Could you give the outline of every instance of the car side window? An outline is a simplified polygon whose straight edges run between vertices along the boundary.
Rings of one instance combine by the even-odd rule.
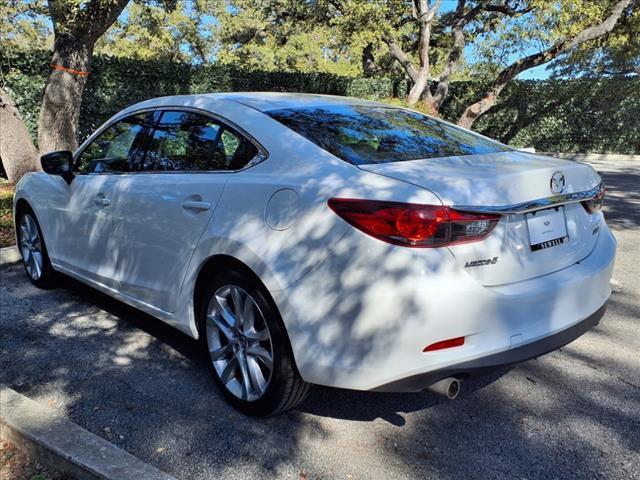
[[[257,148],[250,141],[234,130],[229,127],[224,127],[219,139],[220,149],[224,154],[224,162],[230,170],[236,170],[244,167],[259,153]]]
[[[145,171],[190,171],[235,170],[241,168],[258,154],[258,150],[251,142],[230,128],[211,118],[191,112],[171,111],[164,111],[153,133],[147,153],[139,169]]]
[[[125,118],[110,126],[89,144],[75,160],[74,171],[78,173],[128,172],[133,169],[130,163],[130,153],[137,139],[148,125],[148,113],[142,113]]]

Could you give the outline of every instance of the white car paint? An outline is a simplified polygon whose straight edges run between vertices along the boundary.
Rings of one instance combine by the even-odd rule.
[[[237,172],[96,174],[78,175],[69,186],[62,178],[40,173],[26,175],[17,186],[14,202],[28,201],[40,222],[53,267],[161,319],[193,337],[199,336],[194,315],[194,286],[204,264],[214,255],[230,255],[246,265],[265,283],[282,315],[301,377],[308,382],[367,391],[406,378],[508,350],[551,335],[584,320],[607,301],[616,245],[601,213],[588,214],[579,202],[564,206],[570,242],[534,253],[529,247],[523,213],[504,215],[490,237],[478,242],[438,248],[409,248],[381,242],[351,227],[326,206],[329,198],[360,198],[435,205],[500,207],[550,197],[549,177],[561,169],[567,178],[565,194],[592,190],[601,180],[589,165],[514,151],[480,156],[467,156],[356,166],[339,159],[261,112],[266,109],[346,103],[371,104],[365,101],[315,95],[275,94],[207,94],[159,98],[137,104],[117,114],[104,126],[141,109],[190,108],[216,115],[258,141],[266,159]],[[461,335],[466,339],[464,346],[424,353],[424,346]],[[500,261],[489,267],[465,268],[466,262],[495,257]],[[202,211],[182,208],[185,201],[211,205]],[[102,131],[102,127],[80,147],[79,152]]]

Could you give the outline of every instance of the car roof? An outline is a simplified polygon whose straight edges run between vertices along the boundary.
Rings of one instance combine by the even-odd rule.
[[[303,93],[267,92],[234,92],[228,93],[211,94],[212,96],[237,102],[263,112],[270,110],[293,108],[301,108],[334,105],[382,105],[376,102],[350,97],[341,96]]]
[[[230,92],[228,93],[211,93],[162,97],[147,100],[126,109],[128,111],[142,107],[153,108],[170,105],[175,106],[185,106],[197,104],[203,105],[211,101],[228,101],[238,103],[262,112],[273,110],[292,108],[303,108],[336,105],[351,105],[390,106],[378,102],[343,96],[302,93],[267,92]]]

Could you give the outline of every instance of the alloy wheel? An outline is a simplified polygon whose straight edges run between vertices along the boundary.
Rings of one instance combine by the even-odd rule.
[[[263,396],[270,382],[273,369],[273,347],[269,330],[263,314],[252,296],[240,287],[233,285],[225,285],[216,290],[207,307],[206,330],[208,349],[215,371],[227,390],[236,397],[245,401],[255,401]]]
[[[34,280],[38,280],[41,276],[43,271],[43,260],[42,244],[37,225],[33,217],[29,214],[24,214],[21,220],[19,228],[19,246],[28,275]]]

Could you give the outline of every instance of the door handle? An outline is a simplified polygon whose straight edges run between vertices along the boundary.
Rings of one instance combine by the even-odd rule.
[[[102,197],[98,197],[94,199],[94,203],[97,205],[102,206],[108,206],[112,203],[111,202],[108,198]]]
[[[212,207],[212,203],[207,201],[184,201],[182,204],[182,208],[188,210],[197,210],[204,211],[208,210]]]

